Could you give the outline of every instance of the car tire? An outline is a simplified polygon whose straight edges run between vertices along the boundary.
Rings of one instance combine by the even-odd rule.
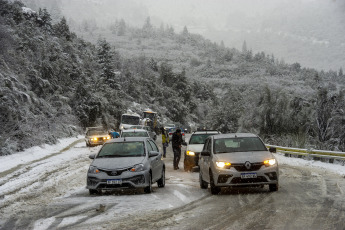
[[[97,195],[101,194],[101,191],[99,190],[93,189],[89,189],[89,194],[92,195]]]
[[[208,187],[208,183],[203,180],[200,171],[199,174],[199,178],[200,188],[203,189],[207,189]]]
[[[163,188],[161,187],[165,187],[165,170],[163,167],[162,176],[157,182],[158,187]]]
[[[149,185],[150,186],[145,187],[144,190],[145,193],[151,193],[152,191],[152,176],[150,172]]]
[[[216,195],[220,193],[221,189],[221,187],[217,187],[214,183],[213,175],[211,171],[210,172],[210,184],[211,194]]]
[[[278,191],[278,186],[279,188],[278,184],[269,184],[269,190],[272,192]]]

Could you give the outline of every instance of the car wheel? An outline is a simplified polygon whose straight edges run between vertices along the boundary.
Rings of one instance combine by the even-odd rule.
[[[101,191],[99,190],[93,189],[89,189],[89,194],[92,195],[97,195],[101,194]]]
[[[148,186],[144,188],[144,192],[147,193],[151,193],[152,191],[152,176],[150,172],[149,185]]]
[[[214,181],[213,176],[211,170],[210,172],[210,182],[211,194],[216,195],[220,193],[221,189],[221,187],[217,187],[214,183]]]
[[[158,186],[159,187],[165,187],[165,170],[163,167],[162,176],[157,182]]]
[[[199,171],[199,176],[200,188],[203,189],[207,189],[208,187],[208,183],[203,180],[200,172]]]
[[[269,184],[269,189],[271,192],[278,191],[278,184]]]

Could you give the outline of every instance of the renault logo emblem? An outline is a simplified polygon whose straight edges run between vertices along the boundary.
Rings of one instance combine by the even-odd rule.
[[[247,161],[246,163],[245,161],[245,166],[247,170],[248,168],[248,171],[251,167],[251,163]]]

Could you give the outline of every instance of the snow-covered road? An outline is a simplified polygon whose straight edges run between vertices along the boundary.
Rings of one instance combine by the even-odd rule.
[[[106,193],[101,196],[90,196],[85,186],[87,169],[91,161],[88,157],[90,153],[96,153],[100,147],[87,148],[81,137],[62,140],[60,144],[42,148],[36,147],[14,155],[1,157],[0,176],[0,229],[344,229],[345,209],[345,166],[287,158],[277,155],[280,166],[280,188],[278,192],[270,193],[267,188],[244,188],[228,190],[223,190],[219,196],[211,196],[208,190],[199,189],[198,172],[183,172],[181,159],[180,170],[175,171],[172,167],[172,152],[170,147],[165,162],[167,167],[166,176],[166,188],[159,188],[155,185],[153,194],[137,193],[130,191],[111,193]]]

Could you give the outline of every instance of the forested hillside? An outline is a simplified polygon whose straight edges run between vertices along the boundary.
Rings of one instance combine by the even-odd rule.
[[[172,26],[153,27],[148,17],[141,28],[129,27],[123,19],[106,28],[91,28],[87,23],[79,27],[70,27],[63,17],[56,23],[52,22],[50,13],[44,9],[34,12],[18,2],[10,3],[5,0],[0,0],[0,127],[0,155],[9,154],[27,147],[44,143],[54,143],[58,138],[82,133],[85,126],[102,125],[108,128],[117,128],[120,114],[129,109],[138,112],[147,107],[159,112],[162,121],[169,120],[187,125],[192,123],[229,132],[255,132],[272,144],[289,145],[299,147],[310,147],[334,150],[345,150],[344,85],[344,76],[342,72],[319,72],[315,70],[303,68],[299,63],[287,64],[277,60],[271,55],[260,53],[254,54],[244,46],[241,51],[211,42],[198,35],[189,33],[187,27],[181,32],[175,32]]]

